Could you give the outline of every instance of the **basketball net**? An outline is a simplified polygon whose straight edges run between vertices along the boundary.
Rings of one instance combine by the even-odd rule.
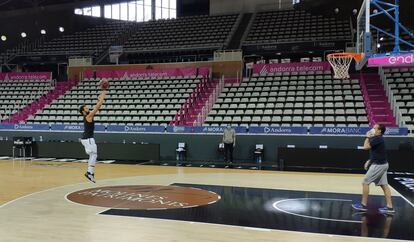
[[[329,54],[328,53],[327,58],[332,67],[334,71],[334,78],[341,79],[348,79],[350,78],[349,73],[349,68],[351,63],[353,59],[359,63],[362,57],[362,53],[349,53],[345,52],[343,53],[337,53]]]

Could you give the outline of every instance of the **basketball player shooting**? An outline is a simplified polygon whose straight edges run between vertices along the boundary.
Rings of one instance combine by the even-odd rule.
[[[85,104],[80,107],[80,112],[83,117],[84,126],[84,130],[81,142],[85,149],[85,151],[89,156],[87,172],[85,173],[85,177],[92,182],[96,183],[95,182],[94,172],[97,159],[97,146],[95,142],[94,135],[94,127],[95,129],[94,121],[94,117],[97,113],[104,102],[104,99],[108,92],[105,87],[104,89],[101,84],[102,91],[98,97],[98,100],[93,110],[91,112]]]
[[[367,132],[366,138],[364,142],[364,150],[370,150],[370,159],[366,161],[364,167],[367,172],[362,183],[363,189],[362,199],[361,203],[352,204],[352,207],[356,210],[364,212],[368,210],[367,206],[369,193],[369,186],[371,183],[375,183],[375,185],[380,186],[383,190],[386,202],[386,207],[380,208],[378,209],[380,213],[387,214],[391,214],[391,215],[395,213],[392,202],[390,189],[388,183],[387,177],[387,173],[389,166],[387,159],[385,142],[383,136],[385,132],[386,128],[383,124],[376,124],[373,129]]]

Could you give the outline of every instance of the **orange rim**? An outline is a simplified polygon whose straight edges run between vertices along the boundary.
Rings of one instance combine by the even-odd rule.
[[[336,53],[328,54],[327,57],[332,59],[345,58],[353,58],[356,62],[360,62],[363,56],[363,53],[356,53],[345,52],[341,53]]]

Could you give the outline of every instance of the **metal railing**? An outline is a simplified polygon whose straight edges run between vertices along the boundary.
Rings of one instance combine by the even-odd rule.
[[[193,126],[202,126],[207,117],[208,114],[211,110],[213,106],[216,102],[224,87],[224,76],[222,76],[215,88],[206,101],[203,106],[201,113],[199,113],[197,119],[193,122]]]
[[[401,127],[406,127],[406,124],[403,118],[402,119],[402,114],[400,110],[396,100],[390,86],[389,85],[385,75],[384,71],[382,67],[379,67],[379,73],[382,83],[383,84],[385,88],[386,94],[388,98],[389,103],[392,104],[391,107],[393,110],[393,114],[396,120],[397,125]]]
[[[38,39],[37,39],[32,42],[28,42],[30,41],[26,40],[20,43],[14,48],[6,50],[5,54],[6,58],[4,61],[4,64],[7,64],[17,56],[24,53],[29,52],[36,48],[45,42],[46,38],[43,36]]]

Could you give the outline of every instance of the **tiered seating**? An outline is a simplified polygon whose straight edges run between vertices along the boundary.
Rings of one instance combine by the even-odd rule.
[[[414,129],[414,67],[409,68],[402,68],[384,69],[385,74],[388,85],[390,87],[396,101],[396,103],[401,112],[403,119],[408,127],[412,130]]]
[[[194,90],[201,79],[193,77],[182,77],[159,79],[115,80],[111,80],[111,85],[110,92],[106,99],[104,106],[102,106],[100,113],[95,117],[95,121],[104,124],[111,124],[126,125],[130,124],[141,125],[167,125],[174,117],[180,107]],[[82,118],[79,113],[79,107],[84,104],[92,106],[96,103],[98,92],[98,84],[99,80],[84,80],[76,87],[52,103],[34,117],[29,117],[28,122],[33,123],[66,123],[77,124],[82,122]]]
[[[43,95],[47,94],[53,88],[50,81],[29,80],[30,81],[22,80],[20,81],[14,80],[12,81],[0,81],[0,120],[6,120],[14,114]]]
[[[304,11],[292,10],[285,10],[287,11],[266,12],[258,13],[251,28],[247,38],[243,44],[251,44],[281,42],[304,41],[327,40],[349,40],[351,37],[351,29],[349,21],[336,20],[335,18],[328,18],[321,16],[314,16]]]
[[[143,23],[143,27],[137,32],[125,43],[124,48],[127,50],[135,51],[140,50],[154,50],[200,48],[221,48],[224,46],[235,23],[238,15],[228,15],[226,16],[197,16],[185,17],[169,20],[160,20]]]
[[[123,21],[112,22],[91,28],[84,31],[75,33],[71,35],[66,35],[60,38],[54,39],[50,41],[46,42],[37,48],[36,48],[30,53],[53,54],[94,54],[96,55],[109,48],[110,45],[123,33],[129,30],[130,27],[136,23],[127,22]]]
[[[335,80],[330,72],[294,72],[292,73],[278,73],[267,76],[257,76],[234,85],[226,85],[221,95],[206,119],[205,123],[212,125],[229,124],[247,126],[266,126],[270,125],[279,126],[344,126],[355,127],[369,125],[358,80]]]

